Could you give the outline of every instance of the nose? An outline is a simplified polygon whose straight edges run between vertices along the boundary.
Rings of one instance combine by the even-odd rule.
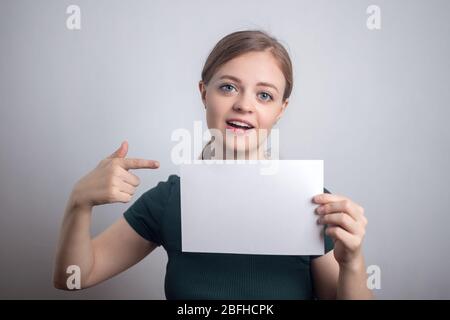
[[[245,112],[243,113],[250,112],[254,112],[254,105],[252,99],[249,95],[243,94],[244,95],[240,95],[238,99],[236,101],[233,106],[233,110],[234,110],[238,112]]]

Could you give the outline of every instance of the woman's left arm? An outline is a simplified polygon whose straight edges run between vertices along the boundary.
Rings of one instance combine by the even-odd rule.
[[[340,195],[324,193],[317,195],[313,198],[314,203],[321,204],[316,208],[315,212],[318,216],[318,223],[328,225],[325,232],[329,236],[334,240],[334,249],[328,253],[313,260],[311,264],[315,290],[319,298],[354,299],[372,299],[373,295],[371,291],[367,286],[367,277],[362,249],[362,244],[368,220],[364,215],[364,208],[359,205],[348,198]]]

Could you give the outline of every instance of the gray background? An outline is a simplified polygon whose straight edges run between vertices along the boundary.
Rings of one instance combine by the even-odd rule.
[[[192,129],[194,120],[204,120],[204,112],[197,86],[202,66],[210,50],[219,39],[230,32],[250,28],[262,28],[281,40],[289,50],[295,67],[295,83],[290,105],[279,125],[284,159],[325,159],[325,186],[333,192],[348,196],[365,207],[369,222],[365,245],[366,263],[381,266],[382,289],[375,292],[379,298],[450,298],[449,204],[448,187],[449,141],[448,110],[450,1],[444,1],[177,1],[1,1],[0,10],[0,191],[0,298],[164,298],[165,251],[160,247],[140,263],[122,274],[94,288],[79,292],[62,292],[53,288],[51,278],[55,246],[65,204],[73,184],[119,146],[122,139],[128,139],[130,146],[129,156],[157,159],[162,163],[158,171],[135,171],[143,181],[135,198],[178,169],[170,160],[171,134],[176,127]],[[96,235],[117,219],[130,204],[111,204],[94,208],[92,232]],[[66,28],[66,6],[77,3],[81,8],[82,30],[72,32]],[[366,29],[366,7],[376,3],[381,8],[382,28],[378,32]]]

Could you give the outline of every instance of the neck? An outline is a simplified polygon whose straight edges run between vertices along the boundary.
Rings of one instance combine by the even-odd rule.
[[[250,150],[245,152],[235,152],[227,151],[225,146],[221,145],[216,145],[210,141],[204,148],[202,153],[199,158],[205,160],[251,160],[270,160],[270,158],[267,154],[263,146],[259,146],[255,149]],[[218,155],[216,157],[213,153],[218,154],[218,152],[214,152],[214,150],[219,150],[222,146],[222,156]]]

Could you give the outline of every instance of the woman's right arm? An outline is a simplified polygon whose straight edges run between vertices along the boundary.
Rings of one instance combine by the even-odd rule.
[[[101,161],[95,169],[78,181],[71,193],[65,209],[56,256],[53,278],[54,286],[59,289],[68,290],[67,279],[71,275],[67,273],[68,267],[73,265],[78,266],[81,272],[80,282],[82,289],[95,285],[129,268],[150,253],[157,246],[152,242],[148,241],[136,233],[122,217],[92,240],[90,232],[92,208],[97,205],[118,202],[126,203],[130,201],[139,182],[139,178],[127,170],[132,169],[146,168],[155,169],[159,167],[158,161],[138,159],[125,159],[128,147],[125,141],[119,149],[107,158]]]

